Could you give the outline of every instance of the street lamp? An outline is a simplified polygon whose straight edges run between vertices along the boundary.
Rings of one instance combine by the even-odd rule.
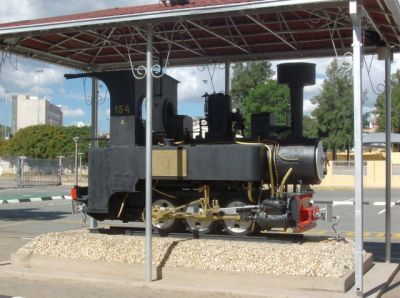
[[[9,136],[7,130],[7,119],[8,109],[7,111],[8,107],[8,92],[9,91],[5,90],[5,118],[4,137],[6,139],[8,139]]]
[[[82,176],[82,156],[84,153],[82,152],[78,152],[79,158],[79,176]]]
[[[40,69],[36,70],[36,73],[38,73],[38,97],[37,114],[37,124],[40,124],[39,120],[40,114],[40,89],[41,85],[40,83],[41,73],[43,73],[43,69]]]

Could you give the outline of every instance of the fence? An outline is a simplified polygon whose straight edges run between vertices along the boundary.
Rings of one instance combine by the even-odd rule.
[[[47,160],[49,159],[40,159],[21,157],[10,157],[6,158],[0,158],[0,176],[2,181],[10,181],[20,187],[28,186],[51,185],[61,185],[63,181],[73,182],[75,174],[75,163],[74,159],[60,157],[57,159]],[[86,176],[88,171],[86,164],[80,159],[78,163],[78,174],[80,178]]]
[[[61,185],[61,168],[59,160],[50,160],[29,158],[23,157],[19,157],[17,175],[16,174],[17,184],[19,187],[41,185]]]
[[[327,168],[327,174],[320,185],[324,186],[354,187],[354,161],[330,161],[330,162]],[[375,161],[363,161],[363,177],[364,175],[363,183],[365,187],[378,188],[385,187],[385,166],[386,168],[385,160],[379,160]],[[392,187],[396,188],[400,188],[400,164],[397,159],[392,165]]]
[[[6,177],[9,178],[15,176],[17,172],[18,161],[18,157],[11,157],[3,158],[5,157],[0,157],[0,176]]]
[[[333,161],[332,164],[332,169],[333,175],[347,175],[354,176],[355,170],[355,166],[354,161]],[[367,163],[365,160],[363,163],[363,175],[367,177],[368,169]]]

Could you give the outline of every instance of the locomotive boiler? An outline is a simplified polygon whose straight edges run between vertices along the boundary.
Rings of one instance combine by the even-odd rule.
[[[102,80],[110,92],[110,138],[108,147],[89,149],[89,183],[87,189],[76,185],[72,191],[73,198],[85,202],[85,212],[97,220],[120,220],[125,222],[143,220],[145,203],[145,108],[153,108],[153,142],[152,146],[153,200],[152,220],[154,228],[165,233],[185,228],[193,232],[206,233],[224,229],[228,234],[245,235],[260,229],[291,228],[301,231],[313,227],[319,211],[311,202],[313,192],[309,186],[320,183],[324,175],[325,158],[321,142],[315,139],[305,139],[302,134],[302,99],[303,86],[315,83],[315,65],[306,63],[286,63],[278,66],[278,82],[289,86],[291,93],[291,124],[286,127],[276,125],[273,114],[260,112],[251,116],[251,135],[238,138],[237,133],[244,130],[243,119],[238,112],[232,113],[231,96],[221,93],[205,94],[204,118],[199,120],[200,132],[195,137],[192,118],[177,113],[177,89],[178,81],[166,75],[154,80],[154,103],[152,107],[146,106],[146,80],[136,80],[130,71],[114,71],[67,75],[66,78],[91,77]],[[285,138],[279,137],[279,131],[290,131],[290,136]]]

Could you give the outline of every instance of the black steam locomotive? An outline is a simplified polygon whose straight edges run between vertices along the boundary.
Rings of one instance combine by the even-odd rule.
[[[325,160],[321,141],[302,137],[302,94],[304,85],[315,84],[315,65],[304,63],[278,64],[278,82],[289,86],[291,91],[291,126],[281,127],[275,125],[273,114],[265,113],[253,114],[251,121],[251,136],[247,138],[236,138],[236,132],[244,128],[242,117],[237,113],[232,113],[230,95],[221,93],[205,94],[205,118],[199,122],[200,133],[194,137],[192,117],[177,114],[177,81],[166,75],[154,81],[152,173],[153,171],[153,226],[162,232],[175,231],[184,225],[191,231],[201,233],[212,232],[221,227],[229,234],[245,235],[259,229],[288,228],[303,230],[313,227],[320,211],[310,202],[313,193],[308,185],[320,183],[324,175]],[[135,80],[130,70],[66,75],[67,78],[92,77],[99,79],[107,85],[111,98],[110,147],[91,149],[89,153],[89,185],[87,190],[76,185],[72,191],[72,198],[85,201],[87,214],[98,220],[121,220],[125,222],[143,220],[145,201],[145,133],[146,85],[145,80]],[[286,129],[291,131],[291,137],[284,139],[277,138],[275,133]]]

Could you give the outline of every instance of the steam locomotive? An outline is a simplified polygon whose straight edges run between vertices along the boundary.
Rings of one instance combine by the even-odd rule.
[[[153,129],[152,159],[153,163],[153,199],[152,220],[154,228],[165,233],[185,228],[195,233],[210,233],[222,228],[228,233],[234,235],[246,235],[261,229],[288,228],[303,231],[313,227],[319,215],[319,209],[311,203],[313,192],[308,185],[320,183],[324,175],[325,160],[322,144],[319,140],[303,138],[302,119],[303,86],[315,83],[315,65],[307,63],[286,63],[278,65],[278,83],[288,85],[291,93],[291,125],[286,127],[277,126],[271,113],[257,113],[251,116],[251,136],[237,139],[236,132],[244,129],[243,120],[238,112],[233,113],[231,107],[231,96],[221,93],[205,94],[205,118],[200,120],[200,134],[193,137],[193,118],[177,114],[177,89],[178,81],[166,75],[154,80]],[[130,71],[109,71],[67,75],[66,78],[92,77],[103,81],[109,90],[111,111],[109,148],[92,148],[89,153],[89,188],[75,186],[71,192],[73,199],[85,202],[85,212],[97,220],[120,220],[126,222],[143,220],[145,203],[145,126],[146,94],[146,81],[135,79]],[[290,137],[279,139],[277,132],[285,130],[290,131]]]

